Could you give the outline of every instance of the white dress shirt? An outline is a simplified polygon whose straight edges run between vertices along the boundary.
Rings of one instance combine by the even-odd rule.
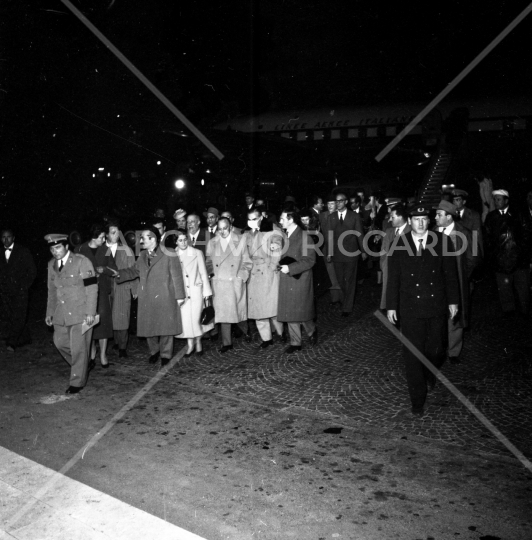
[[[5,249],[5,257],[6,261],[8,261],[12,253],[12,251],[14,247],[14,241],[9,248]]]

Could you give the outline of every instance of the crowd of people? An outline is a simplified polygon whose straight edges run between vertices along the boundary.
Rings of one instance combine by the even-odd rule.
[[[327,198],[315,195],[310,208],[299,208],[294,197],[288,196],[277,214],[248,192],[240,210],[233,212],[210,206],[203,213],[179,208],[169,223],[161,209],[145,220],[134,237],[122,234],[119,222],[112,218],[91,228],[89,241],[76,245],[66,234],[49,234],[45,238],[53,257],[48,266],[48,299],[45,323],[54,328],[54,344],[72,368],[68,393],[77,393],[85,386],[89,371],[95,367],[98,350],[101,367],[108,368],[108,342],[112,339],[120,357],[127,357],[132,305],[137,301],[137,336],[147,339],[149,363],[167,365],[173,356],[174,338],[187,340],[186,357],[203,354],[202,340],[222,341],[218,353],[225,354],[233,349],[233,339],[251,340],[251,320],[255,322],[261,340],[259,349],[270,347],[277,340],[287,344],[284,353],[290,355],[302,349],[304,340],[311,347],[318,345],[316,290],[330,290],[330,303],[338,306],[342,318],[353,313],[357,288],[365,281],[371,268],[376,269],[377,282],[382,288],[380,306],[392,324],[399,325],[402,333],[437,369],[447,360],[460,364],[464,329],[468,326],[472,291],[476,280],[489,268],[495,273],[503,314],[518,312],[528,318],[530,303],[530,272],[532,260],[532,190],[528,192],[526,209],[514,210],[508,190],[494,190],[482,200],[489,210],[481,214],[467,206],[468,193],[460,189],[444,192],[436,208],[377,195],[367,198],[363,189],[353,193],[334,192]],[[1,298],[11,315],[7,346],[10,352],[30,341],[26,320],[28,292],[36,272],[30,252],[16,242],[12,229],[1,231],[6,256],[0,262]],[[434,376],[406,346],[404,352],[407,382],[414,415],[422,415],[426,395],[437,382]]]

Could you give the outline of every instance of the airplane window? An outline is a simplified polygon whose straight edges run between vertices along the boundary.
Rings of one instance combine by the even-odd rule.
[[[357,138],[359,135],[359,131],[358,129],[350,128],[352,129],[348,129],[348,133],[347,134],[348,138]]]
[[[332,130],[331,133],[331,139],[340,139],[340,130]]]
[[[323,131],[314,131],[314,140],[323,140]]]
[[[306,140],[307,138],[307,133],[303,131],[299,131],[298,133],[297,131],[297,140],[299,141]]]

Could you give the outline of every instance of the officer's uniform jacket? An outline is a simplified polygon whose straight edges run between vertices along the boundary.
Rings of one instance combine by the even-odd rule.
[[[80,254],[69,252],[69,256],[61,272],[58,269],[59,261],[52,259],[48,264],[48,298],[46,316],[53,317],[53,325],[68,326],[82,323],[86,316],[94,316],[96,312],[98,292],[98,287],[94,267],[88,258]]]
[[[448,253],[455,250],[447,244],[449,239],[438,232],[430,232],[427,241],[427,246],[418,257],[416,243],[411,232],[400,236],[394,251],[388,255],[388,282],[386,304],[387,310],[396,310],[402,316],[424,319],[447,315],[449,305],[458,305],[460,296],[457,269],[456,256],[443,256],[445,244]],[[431,235],[436,235],[437,241],[431,239]],[[428,247],[432,243],[433,255]]]

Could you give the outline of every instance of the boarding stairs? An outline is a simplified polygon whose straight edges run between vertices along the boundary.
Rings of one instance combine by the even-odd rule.
[[[452,162],[452,157],[451,153],[440,150],[432,162],[418,193],[418,200],[420,204],[427,206],[436,206],[441,199],[442,189],[442,184],[444,184]]]

